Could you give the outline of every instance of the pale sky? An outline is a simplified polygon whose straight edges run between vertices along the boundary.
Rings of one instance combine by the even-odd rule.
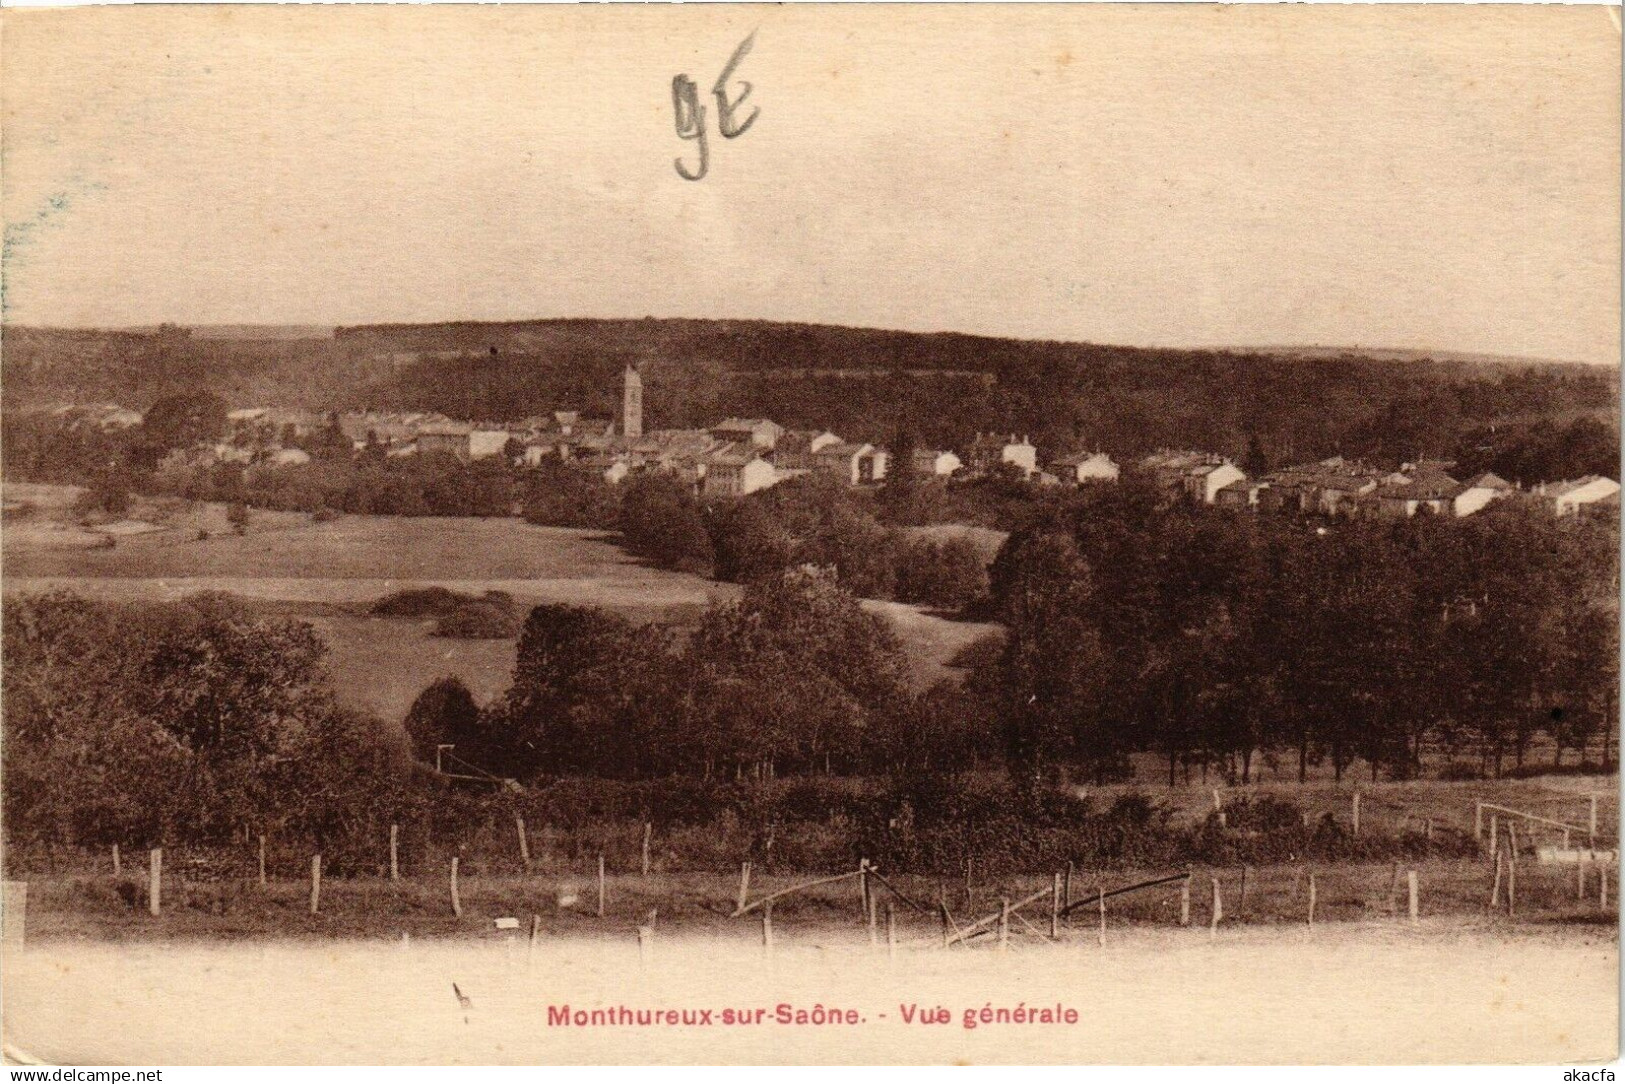
[[[1327,344],[1479,351],[1614,363],[1620,350],[1620,30],[1603,8],[1536,7],[716,7],[166,7],[4,11],[5,320],[15,324],[336,323],[585,316],[749,317],[1142,345]],[[755,47],[737,69],[761,115],[739,139],[720,139],[710,86],[736,45],[755,28]],[[710,175],[685,182],[672,165],[696,156],[674,129],[671,78],[684,72],[701,87],[710,137]]]

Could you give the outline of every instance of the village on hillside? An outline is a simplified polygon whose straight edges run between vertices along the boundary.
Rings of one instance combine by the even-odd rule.
[[[628,365],[623,373],[621,418],[590,417],[567,408],[509,423],[461,422],[433,412],[350,411],[327,414],[262,406],[231,409],[224,437],[173,451],[162,466],[188,468],[224,463],[275,468],[309,464],[312,455],[300,445],[334,431],[353,450],[395,459],[442,454],[467,462],[504,458],[514,467],[564,465],[614,486],[638,471],[675,475],[702,497],[740,497],[804,475],[826,475],[853,487],[874,486],[899,469],[948,480],[1002,475],[1043,486],[1078,486],[1116,482],[1122,467],[1107,451],[1074,448],[1041,460],[1039,450],[1025,435],[979,432],[965,448],[916,448],[903,466],[885,446],[846,440],[830,430],[792,430],[766,418],[727,417],[704,429],[644,429],[643,384],[638,368]],[[1520,499],[1562,516],[1593,510],[1617,515],[1621,485],[1614,479],[1593,475],[1523,487],[1486,470],[1462,481],[1451,474],[1454,462],[1421,458],[1390,470],[1338,456],[1250,476],[1229,458],[1205,451],[1159,449],[1133,462],[1167,494],[1196,503],[1264,512],[1402,518],[1422,512],[1457,517],[1472,515],[1498,500]],[[115,404],[56,407],[59,423],[110,431],[141,424],[141,413]]]

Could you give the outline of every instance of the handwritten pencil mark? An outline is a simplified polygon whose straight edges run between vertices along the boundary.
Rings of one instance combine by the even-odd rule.
[[[680,139],[697,143],[697,163],[691,171],[681,155],[674,159],[674,167],[681,178],[696,182],[707,175],[710,162],[706,107],[701,102],[698,84],[685,73],[674,76],[671,84],[675,130]],[[730,98],[728,88],[736,70],[754,46],[754,30],[736,48],[713,84],[710,92],[716,101],[718,131],[726,139],[736,139],[749,130],[760,116],[761,108],[753,105],[749,115],[742,120],[736,120],[736,113],[744,106],[754,87],[751,82],[743,79],[736,80],[740,88],[737,96]]]
[[[679,74],[672,79],[673,104],[677,136],[681,139],[698,142],[698,165],[693,173],[686,169],[681,155],[673,160],[677,173],[686,180],[697,181],[705,177],[709,167],[709,154],[706,124],[706,109],[699,102],[697,85],[687,75]]]
[[[731,140],[745,134],[758,118],[761,108],[753,106],[751,114],[742,123],[734,124],[734,111],[745,103],[753,88],[753,84],[745,80],[738,80],[743,88],[736,99],[730,101],[727,95],[727,84],[737,67],[749,53],[754,43],[755,30],[737,47],[711,89],[717,101],[719,131],[726,138]]]

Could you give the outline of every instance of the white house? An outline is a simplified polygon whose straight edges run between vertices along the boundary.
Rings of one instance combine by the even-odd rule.
[[[1221,490],[1235,482],[1244,480],[1247,476],[1231,462],[1219,456],[1208,453],[1163,449],[1148,455],[1141,460],[1141,467],[1149,472],[1161,488],[1172,494],[1182,493],[1192,501],[1208,504],[1215,503]]]
[[[472,428],[468,436],[468,455],[470,459],[490,458],[501,454],[512,434],[506,428]]]
[[[1461,491],[1455,495],[1453,503],[1454,514],[1458,517],[1470,515],[1480,510],[1493,501],[1505,497],[1514,492],[1514,486],[1490,472],[1485,472],[1465,482]]]
[[[1217,498],[1219,491],[1232,483],[1245,480],[1247,475],[1229,461],[1216,464],[1205,464],[1192,468],[1186,477],[1186,491],[1195,499],[1206,504],[1214,504]]]
[[[780,471],[806,471],[817,468],[816,453],[826,448],[842,443],[840,437],[830,431],[786,430],[776,441],[773,448],[773,459],[775,467]]]
[[[1037,471],[1037,451],[1025,435],[1018,441],[1015,435],[978,434],[968,450],[971,468],[979,473],[986,473],[1005,463],[1013,464],[1029,475]]]
[[[747,441],[726,445],[702,458],[699,464],[703,469],[703,493],[708,496],[742,496],[774,485],[778,479],[774,465],[759,454],[759,448]]]
[[[811,458],[814,468],[833,474],[847,484],[853,486],[881,481],[885,478],[891,458],[886,450],[866,443],[862,444],[841,442],[824,446],[812,453]]]
[[[1576,514],[1584,506],[1615,497],[1620,493],[1620,484],[1608,478],[1592,475],[1574,480],[1548,484],[1536,488],[1535,493],[1551,503],[1556,515]]]
[[[945,450],[916,449],[912,454],[912,467],[915,473],[943,477],[951,476],[962,467],[962,461],[954,452]]]
[[[1117,480],[1120,474],[1120,468],[1107,454],[1100,452],[1079,452],[1059,458],[1050,465],[1051,472],[1065,482],[1077,484],[1099,481],[1111,482]]]
[[[710,433],[718,440],[730,442],[748,441],[761,448],[772,449],[785,431],[783,427],[767,419],[739,418],[731,417],[712,427]]]

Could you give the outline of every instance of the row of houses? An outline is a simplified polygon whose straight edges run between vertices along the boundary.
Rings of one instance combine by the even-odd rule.
[[[1567,515],[1594,505],[1617,505],[1620,489],[1618,482],[1597,476],[1539,486],[1525,492],[1492,472],[1482,472],[1462,482],[1449,473],[1454,463],[1422,459],[1389,471],[1339,456],[1287,468],[1251,480],[1229,460],[1199,453],[1158,452],[1143,462],[1165,486],[1178,487],[1191,499],[1227,507],[1330,516],[1404,518],[1421,513],[1457,517],[1470,516],[1498,500],[1516,496],[1543,502],[1557,515]]]
[[[767,418],[729,417],[706,428],[643,430],[641,376],[634,365],[624,370],[620,419],[585,416],[576,411],[560,410],[505,424],[458,422],[436,413],[348,412],[327,418],[357,450],[380,446],[387,457],[445,453],[469,461],[505,456],[531,468],[558,461],[588,471],[615,485],[637,470],[673,473],[707,496],[740,496],[792,478],[820,473],[856,487],[882,482],[896,468],[938,477],[1011,473],[1039,484],[1077,486],[1117,481],[1122,468],[1101,450],[1077,450],[1041,464],[1037,449],[1026,435],[978,432],[961,457],[950,449],[916,449],[905,464],[895,464],[889,449],[847,440],[828,430],[791,430]],[[1407,517],[1422,512],[1465,517],[1515,493],[1546,502],[1559,515],[1618,500],[1619,483],[1595,476],[1521,490],[1488,471],[1461,482],[1449,473],[1453,463],[1423,459],[1390,471],[1338,456],[1250,478],[1228,458],[1198,450],[1160,449],[1138,460],[1137,467],[1171,496],[1197,503],[1270,512],[1349,516]],[[284,463],[300,462],[298,449],[279,447],[279,441],[306,437],[324,424],[319,416],[262,408],[231,411],[232,436],[215,450],[218,455]]]
[[[855,487],[884,481],[891,469],[891,452],[874,444],[849,442],[828,431],[789,430],[765,418],[727,418],[708,428],[652,430],[634,437],[612,432],[592,439],[544,440],[526,445],[526,461],[538,466],[548,456],[600,473],[606,482],[617,483],[636,470],[656,470],[677,475],[708,496],[739,496],[764,489],[787,479],[814,474],[823,474]]]
[[[1453,462],[1422,459],[1389,471],[1339,456],[1250,478],[1232,461],[1217,454],[1190,450],[1160,449],[1138,460],[1138,468],[1171,496],[1197,503],[1270,512],[1349,516],[1410,517],[1420,512],[1458,517],[1472,515],[1498,500],[1517,495],[1546,504],[1556,515],[1570,515],[1589,508],[1617,508],[1621,486],[1616,481],[1595,475],[1537,486],[1525,491],[1488,471],[1462,481],[1450,474]],[[1039,469],[1036,450],[1025,437],[980,433],[970,448],[968,466],[973,473],[988,473],[1006,465],[1017,468],[1030,480],[1043,484],[1086,484],[1116,481],[1121,468],[1107,453],[1086,450],[1059,457]]]

